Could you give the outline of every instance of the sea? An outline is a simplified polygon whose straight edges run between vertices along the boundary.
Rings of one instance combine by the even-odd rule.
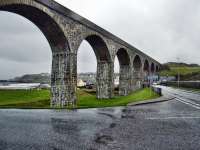
[[[38,87],[40,84],[41,83],[24,83],[10,82],[0,82],[0,89],[14,89],[12,90],[17,89],[28,89],[26,90],[31,89]]]

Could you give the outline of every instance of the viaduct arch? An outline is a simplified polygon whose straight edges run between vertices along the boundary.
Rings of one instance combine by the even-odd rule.
[[[151,63],[151,72],[153,75],[155,71],[155,67],[154,63]]]
[[[131,65],[130,67],[131,62],[130,61],[130,57],[126,49],[122,48],[121,48],[117,50],[116,57],[118,58],[119,62],[119,68],[120,66],[119,75],[119,95],[124,96],[128,95],[130,91],[129,91],[130,86],[131,82],[130,84],[130,79],[131,73],[130,75],[131,67],[130,69]]]
[[[133,85],[132,89],[136,90],[137,89],[141,88],[143,76],[142,75],[143,70],[142,69],[143,64],[142,62],[141,55],[140,57],[137,53],[133,59]]]
[[[149,62],[154,63],[154,71],[159,71],[160,63],[124,41],[93,23],[52,0],[0,0],[0,11],[6,11],[18,14],[28,19],[38,27],[44,35],[48,41],[52,51],[51,88],[51,107],[63,107],[67,105],[75,105],[77,100],[76,94],[77,76],[77,51],[82,41],[85,40],[91,45],[95,53],[97,60],[97,98],[100,99],[112,98],[114,89],[114,58],[118,57],[120,65],[120,78],[119,95],[125,95],[139,87],[141,87],[136,84],[143,81],[145,75],[148,75],[151,70]]]
[[[111,88],[112,86],[112,82],[111,75],[107,74],[109,73],[108,70],[111,70],[111,66],[110,65],[112,61],[111,55],[105,42],[99,35],[95,35],[95,34],[93,35],[89,35],[83,39],[80,43],[81,44],[83,40],[86,40],[91,46],[95,54],[97,61],[97,65],[96,88],[96,92],[97,98],[101,99],[113,97],[110,95],[112,92]],[[77,58],[77,55],[76,56]]]

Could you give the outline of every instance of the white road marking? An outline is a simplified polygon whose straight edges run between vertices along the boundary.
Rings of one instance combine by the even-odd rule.
[[[177,98],[176,96],[175,100],[176,100],[183,103],[191,106],[195,108],[200,110],[199,104],[194,103],[190,102],[187,101],[181,98]]]

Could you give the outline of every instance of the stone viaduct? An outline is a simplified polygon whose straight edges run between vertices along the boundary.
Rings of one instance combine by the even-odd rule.
[[[95,53],[97,61],[97,75],[96,79],[97,85],[97,98],[100,99],[113,98],[114,82],[114,61],[115,57],[118,57],[120,68],[120,77],[119,94],[123,96],[128,94],[136,89],[140,88],[142,82],[147,75],[156,73],[160,67],[160,63],[114,35],[68,9],[52,0],[0,0],[0,10],[15,13],[25,17],[34,23],[41,31],[45,36],[48,41],[52,51],[52,61],[51,84],[51,107],[62,107],[66,105],[75,105],[77,100],[76,96],[77,74],[77,52],[79,47],[83,40],[86,40],[92,47]]]

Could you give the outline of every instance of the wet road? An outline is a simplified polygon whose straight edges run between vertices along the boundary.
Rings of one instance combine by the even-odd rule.
[[[176,100],[189,105],[194,107],[198,109],[200,109],[200,92],[198,91],[191,91],[180,89],[164,86],[156,86],[162,88],[162,93],[165,95],[169,95],[177,98],[176,99]]]
[[[106,150],[126,150],[143,149],[156,150],[165,149],[170,150],[175,149],[196,150],[200,149],[200,110],[198,109],[198,105],[194,105],[189,102],[200,104],[198,102],[198,93],[192,93],[192,97],[188,96],[191,95],[186,91],[179,91],[181,98],[188,102],[181,102],[178,95],[174,94],[178,97],[170,101],[152,104],[129,107],[108,108],[102,109],[90,109],[74,111],[60,110],[26,110],[4,109],[0,110],[0,150],[25,150],[29,149],[36,150],[97,150],[99,149]],[[167,94],[171,94],[175,90],[168,88],[164,90]],[[190,99],[196,99],[193,101]]]

